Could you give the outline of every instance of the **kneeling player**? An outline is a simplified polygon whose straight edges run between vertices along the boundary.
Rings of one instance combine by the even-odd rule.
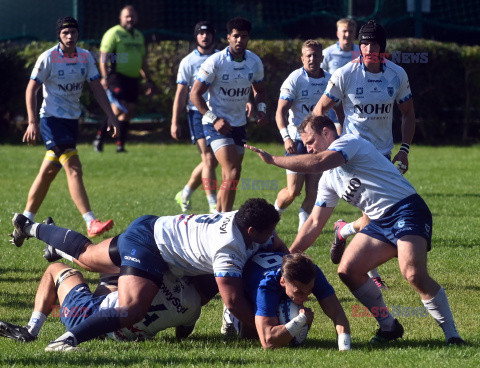
[[[95,314],[101,313],[109,308],[116,307],[119,314],[128,312],[118,308],[118,295],[116,281],[117,277],[110,278],[109,282],[100,284],[95,293],[91,292],[81,272],[62,263],[54,263],[47,268],[40,282],[36,296],[34,310],[26,327],[14,325],[0,320],[0,336],[11,338],[17,341],[26,342],[35,340],[48,315],[53,312],[59,314],[62,322],[68,330]],[[201,304],[208,300],[202,298],[191,278],[178,278],[169,273],[165,273],[161,286],[143,320],[128,328],[123,328],[107,335],[111,338],[118,340],[143,340],[153,338],[159,331],[172,327],[176,327],[176,338],[186,338],[193,330],[195,324],[200,315]],[[54,309],[57,298],[60,304],[60,311]],[[64,345],[71,348],[65,350],[73,350],[69,345]],[[204,282],[209,280],[198,280]]]
[[[255,306],[255,325],[262,347],[266,349],[287,346],[297,334],[306,324],[311,325],[314,317],[312,310],[303,306],[312,292],[315,296],[325,314],[333,321],[338,337],[339,350],[350,350],[350,328],[348,320],[332,286],[328,282],[323,273],[306,254],[286,254],[275,252],[259,252],[248,261],[244,269],[244,284],[249,298]],[[301,307],[299,315],[284,325],[279,323],[277,312],[281,301],[286,298],[290,298],[293,302]]]

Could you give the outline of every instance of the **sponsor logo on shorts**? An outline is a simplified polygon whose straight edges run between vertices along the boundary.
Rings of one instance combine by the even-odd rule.
[[[129,256],[124,256],[125,261],[126,260],[129,260],[137,263],[141,263],[141,261],[137,258]]]

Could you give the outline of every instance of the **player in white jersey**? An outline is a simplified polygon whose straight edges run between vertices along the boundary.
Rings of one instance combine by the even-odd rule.
[[[338,270],[339,276],[353,294],[372,314],[381,326],[372,340],[370,344],[380,344],[403,337],[404,328],[391,314],[385,304],[381,291],[367,275],[368,271],[396,257],[403,276],[418,293],[425,307],[443,330],[447,344],[465,344],[457,332],[445,291],[438,283],[429,276],[427,269],[427,252],[431,249],[432,218],[429,208],[411,185],[399,172],[371,143],[356,135],[344,134],[339,138],[334,124],[328,117],[309,115],[298,129],[310,154],[291,157],[273,156],[255,147],[247,147],[258,153],[265,162],[287,169],[306,172],[323,172],[319,185],[316,204],[309,218],[298,234],[290,248],[290,252],[303,252],[314,243],[331,215],[340,198],[359,208],[369,216],[372,221],[354,237],[342,258]]]
[[[105,222],[98,220],[92,212],[82,177],[82,167],[76,148],[76,142],[78,138],[78,119],[81,113],[79,101],[85,81],[88,81],[96,99],[108,117],[109,130],[113,127],[113,136],[117,135],[118,124],[111,108],[107,97],[99,81],[100,77],[93,58],[89,52],[76,46],[78,39],[78,23],[73,17],[62,17],[57,21],[56,32],[60,43],[41,54],[34,67],[26,92],[26,101],[28,116],[28,126],[22,141],[34,145],[41,135],[47,150],[45,157],[38,174],[30,189],[24,214],[33,220],[48,192],[50,185],[62,167],[65,171],[71,196],[75,204],[85,220],[89,236],[96,236],[112,228],[114,223],[111,219]],[[36,96],[42,85],[44,98],[40,112],[40,127],[36,105]],[[21,246],[23,240],[14,230],[12,235],[14,245]]]
[[[214,275],[223,303],[235,316],[247,326],[254,328],[253,311],[243,292],[242,269],[247,259],[259,249],[267,248],[288,252],[287,248],[274,232],[279,216],[273,205],[260,198],[255,198],[245,202],[238,211],[220,214],[204,215],[185,215],[160,217],[154,216],[142,216],[133,221],[122,234],[95,245],[86,237],[72,230],[33,222],[21,214],[15,214],[12,221],[16,230],[25,237],[36,237],[59,251],[62,256],[72,259],[82,267],[98,272],[109,273],[120,273],[119,284],[119,308],[128,308],[128,316],[93,316],[76,326],[53,342],[49,349],[62,349],[67,345],[73,346],[101,335],[124,327],[128,327],[141,320],[146,313],[162,281],[163,273],[170,271],[177,276]]]
[[[393,106],[396,102],[402,115],[402,146],[399,152],[394,157],[393,162],[398,162],[399,168],[404,174],[408,169],[408,157],[409,147],[413,138],[415,127],[415,117],[412,96],[407,76],[403,68],[385,59],[386,36],[384,28],[372,20],[362,27],[359,33],[359,40],[361,51],[360,56],[334,73],[324,94],[314,110],[314,114],[323,115],[340,100],[342,102],[345,115],[343,128],[344,132],[358,135],[368,140],[384,155],[390,159],[393,146],[392,126]],[[360,218],[349,224],[342,220],[338,220],[335,224],[335,240],[332,245],[331,253],[333,262],[338,264],[344,251],[347,237],[354,234],[367,225],[369,220],[365,214]],[[378,287],[386,287],[375,269],[370,274],[376,281]]]
[[[258,56],[246,49],[251,29],[251,24],[248,20],[241,18],[233,18],[227,24],[227,33],[228,47],[208,58],[201,66],[191,92],[191,100],[203,116],[202,122],[207,143],[212,149],[222,168],[222,180],[217,197],[217,211],[221,212],[232,211],[237,187],[240,177],[246,139],[246,106],[251,92],[253,91],[255,103],[258,110],[256,114],[258,125],[262,126],[267,123],[265,98],[264,75],[263,64]],[[208,90],[209,99],[208,105],[203,96]]]
[[[187,211],[191,208],[191,203],[190,198],[194,191],[204,182],[207,184],[204,188],[210,208],[210,213],[216,210],[217,201],[216,194],[216,188],[211,188],[208,183],[216,182],[215,168],[218,164],[211,148],[207,145],[202,124],[202,115],[193,104],[189,97],[190,90],[194,83],[196,74],[205,60],[214,53],[219,51],[215,49],[215,30],[212,23],[208,21],[199,21],[194,28],[194,37],[198,46],[181,61],[178,71],[177,78],[177,88],[173,105],[171,128],[171,135],[175,140],[179,140],[181,135],[180,122],[180,117],[186,105],[192,144],[196,144],[200,152],[202,160],[195,168],[192,172],[189,180],[182,191],[178,192],[175,198],[180,205],[183,213]],[[208,93],[203,97],[208,101]]]
[[[322,46],[317,40],[306,40],[302,46],[302,58],[303,67],[291,73],[281,86],[276,115],[276,122],[284,143],[286,155],[303,154],[307,153],[296,127],[301,124],[305,116],[312,111],[323,93],[331,76],[319,67],[322,60]],[[305,183],[305,197],[299,211],[299,228],[303,225],[311,211],[315,201],[316,191],[320,174],[310,174],[298,173],[287,170],[287,187],[278,192],[275,207],[281,215],[299,194]]]
[[[354,43],[357,25],[353,19],[349,18],[344,18],[337,21],[337,30],[336,34],[339,41],[323,50],[323,61],[321,65],[322,69],[332,74],[339,68],[358,57],[360,54],[360,50],[358,45]],[[335,124],[340,135],[341,133],[342,126],[338,121],[337,117],[333,110],[329,110],[328,115]]]
[[[119,301],[117,288],[118,276],[110,277],[108,281],[101,281],[93,294],[90,289],[81,272],[62,263],[53,263],[46,270],[39,284],[36,295],[34,308],[30,320],[25,327],[0,321],[0,335],[21,342],[30,342],[36,339],[48,316],[59,317],[68,330],[77,325],[90,316],[118,306]],[[200,315],[201,308],[213,294],[207,291],[207,295],[203,294],[202,286],[208,285],[208,280],[195,280],[191,278],[178,278],[169,273],[165,273],[162,283],[145,317],[139,322],[128,328],[122,328],[107,335],[111,338],[120,341],[140,341],[153,338],[158,332],[175,326],[177,339],[185,337],[193,331],[194,326]],[[117,309],[117,314],[128,313],[124,310]],[[59,305],[54,305],[58,298]]]

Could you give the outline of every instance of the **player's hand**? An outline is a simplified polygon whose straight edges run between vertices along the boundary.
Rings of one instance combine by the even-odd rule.
[[[222,118],[218,118],[213,124],[214,127],[220,134],[225,135],[231,132],[232,128],[229,122],[226,120]]]
[[[273,156],[268,153],[265,151],[256,147],[245,144],[244,147],[258,154],[261,159],[266,163],[269,164],[273,164]]]
[[[260,127],[266,126],[268,122],[267,115],[262,111],[257,111],[256,115],[257,123]]]
[[[399,170],[402,175],[406,173],[409,170],[408,154],[403,151],[399,151],[392,161],[394,164]],[[399,162],[398,164],[396,163]]]
[[[146,85],[146,89],[145,94],[146,96],[150,96],[156,93],[156,88],[155,84],[152,80],[148,80],[145,85]]]
[[[107,121],[107,131],[111,131],[113,128],[112,137],[115,138],[119,136],[120,129],[119,131],[119,124],[116,118],[114,117],[109,117]]]
[[[22,142],[26,143],[29,145],[35,145],[40,136],[40,131],[39,126],[37,121],[30,121],[28,125],[26,132],[25,132],[23,137]]]
[[[181,130],[180,126],[172,121],[171,126],[171,134],[172,138],[173,138],[178,141],[180,138],[181,134]]]
[[[100,82],[103,88],[106,90],[108,89],[108,82],[106,78],[101,78]]]
[[[253,116],[254,108],[253,110],[253,105],[250,101],[246,103],[246,108],[247,118],[251,118]]]
[[[314,313],[312,309],[305,307],[301,307],[303,308],[300,308],[299,312],[307,315],[307,323],[310,327],[312,323],[314,318]]]
[[[290,154],[294,154],[297,152],[296,147],[296,146],[291,138],[289,138],[285,140],[284,145],[286,152]]]

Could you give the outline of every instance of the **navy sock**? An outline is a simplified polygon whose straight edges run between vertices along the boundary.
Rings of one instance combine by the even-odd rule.
[[[119,311],[114,308],[109,308],[96,313],[92,315],[76,326],[69,330],[74,335],[77,341],[77,344],[90,340],[104,334],[115,331],[121,328],[121,325],[119,315]]]
[[[87,237],[75,231],[68,229],[50,225],[39,224],[37,228],[37,238],[50,245],[54,248],[58,249],[71,256],[77,259],[82,251],[85,245],[92,243]]]

